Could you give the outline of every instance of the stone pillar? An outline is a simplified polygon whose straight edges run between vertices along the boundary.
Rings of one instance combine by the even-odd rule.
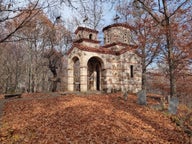
[[[73,69],[68,68],[68,91],[74,91],[74,82]]]
[[[94,70],[91,76],[92,77],[93,85],[91,86],[91,90],[97,90],[97,72]]]
[[[87,91],[87,66],[84,66],[80,67],[80,91],[83,92]]]

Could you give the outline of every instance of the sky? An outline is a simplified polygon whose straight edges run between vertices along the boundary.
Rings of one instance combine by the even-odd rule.
[[[52,5],[56,5],[49,9],[49,8],[45,10],[47,14],[47,15],[51,15],[51,13],[55,13],[53,14],[57,16],[61,16],[61,17],[64,22],[67,22],[68,19],[71,19],[72,15],[75,15],[77,12],[73,9],[71,8],[65,3],[59,5],[59,0],[46,0],[46,1],[43,0],[38,2],[41,4],[44,4],[45,2],[45,7],[49,2],[51,6]],[[108,3],[104,3],[103,5],[104,7],[103,11],[104,18],[103,16],[104,22],[103,20],[104,27],[109,25],[113,23],[113,18],[114,18],[116,14],[114,10],[113,11],[114,5],[113,7],[111,5],[113,4]],[[16,7],[22,7],[27,5],[28,0],[13,0],[12,3],[13,6]],[[72,4],[76,7],[78,7],[80,5],[78,1],[79,0],[74,0]],[[114,6],[115,5],[118,1],[118,0],[115,0]],[[51,18],[51,17],[49,18],[54,19],[53,17]],[[91,1],[93,0],[89,0]],[[46,2],[47,1],[47,4]]]
[[[104,4],[103,15],[104,15],[103,17],[103,21],[104,27],[109,25],[113,23],[113,19],[116,14],[115,11],[110,7],[112,6],[108,7],[110,6],[106,4]],[[71,18],[74,14],[75,16],[77,12],[74,10],[65,5],[64,5],[62,9],[64,10],[61,10],[55,9],[55,11],[54,11],[56,15],[61,15],[62,20],[65,22],[69,19],[71,19]],[[82,26],[84,26],[83,24]],[[101,31],[100,29],[99,31]]]
[[[103,27],[101,29],[97,29],[99,32],[98,36],[98,40],[101,41],[101,46],[103,43],[104,36],[102,30],[102,29],[107,26],[113,23],[113,18],[114,18],[116,14],[112,7],[106,4],[104,4],[103,15]],[[65,5],[63,5],[61,10],[61,7],[57,9],[57,8],[53,10],[54,14],[57,16],[61,16],[62,21],[65,23],[67,24],[65,25],[67,29],[71,30],[72,29],[68,28],[67,21],[71,19],[73,15],[77,15],[75,14],[78,12]],[[75,31],[77,27],[74,27],[72,30],[73,33]],[[83,24],[81,25],[79,25],[84,27],[87,25]]]

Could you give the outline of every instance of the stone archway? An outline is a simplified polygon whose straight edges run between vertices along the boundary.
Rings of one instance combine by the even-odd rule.
[[[74,88],[73,87],[74,91],[80,91],[80,61],[78,57],[75,57],[71,60],[73,60],[73,86]]]
[[[95,90],[100,91],[102,88],[102,83],[101,79],[103,76],[102,72],[103,66],[103,62],[100,58],[96,57],[93,57],[89,59],[87,65],[88,69],[86,70],[88,70],[87,75],[88,76],[87,80],[88,90]]]

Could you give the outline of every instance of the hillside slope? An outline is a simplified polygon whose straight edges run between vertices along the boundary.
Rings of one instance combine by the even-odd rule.
[[[148,106],[139,106],[137,103],[136,96],[130,94],[127,101],[124,101],[120,96],[123,94],[112,94],[108,95],[100,94],[80,95],[69,94],[64,96],[50,96],[47,94],[27,94],[23,95],[21,99],[10,100],[4,104],[4,114],[2,118],[2,126],[0,130],[0,143],[18,143],[22,144],[35,143],[47,144],[52,143],[78,143],[82,144],[87,143],[129,143],[152,143],[165,144],[172,143],[176,144],[183,143],[183,144],[190,143],[190,139],[188,137],[175,123],[171,122],[170,118],[164,113],[151,109],[150,105],[155,103],[148,98]]]

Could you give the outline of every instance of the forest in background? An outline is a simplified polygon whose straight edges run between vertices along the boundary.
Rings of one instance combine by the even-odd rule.
[[[65,59],[65,53],[70,47],[74,38],[73,30],[79,25],[83,25],[95,29],[99,29],[106,23],[103,19],[104,15],[107,15],[104,10],[104,6],[108,4],[113,12],[117,14],[114,22],[120,22],[129,24],[132,28],[132,43],[139,46],[138,53],[142,58],[142,89],[146,89],[149,92],[179,97],[182,102],[191,106],[190,101],[192,97],[192,68],[191,64],[192,60],[192,4],[191,0],[179,0],[175,1],[157,0],[121,0],[117,1],[113,0],[79,0],[78,4],[73,0],[62,0],[58,1],[50,0],[28,0],[24,2],[16,0],[0,0],[0,89],[0,93],[8,93],[20,91],[25,92],[39,92],[58,91],[62,90],[61,80],[65,66],[62,64]],[[71,16],[71,20],[63,20],[59,12],[55,13],[54,9],[65,12],[64,5],[75,11],[80,15]]]

